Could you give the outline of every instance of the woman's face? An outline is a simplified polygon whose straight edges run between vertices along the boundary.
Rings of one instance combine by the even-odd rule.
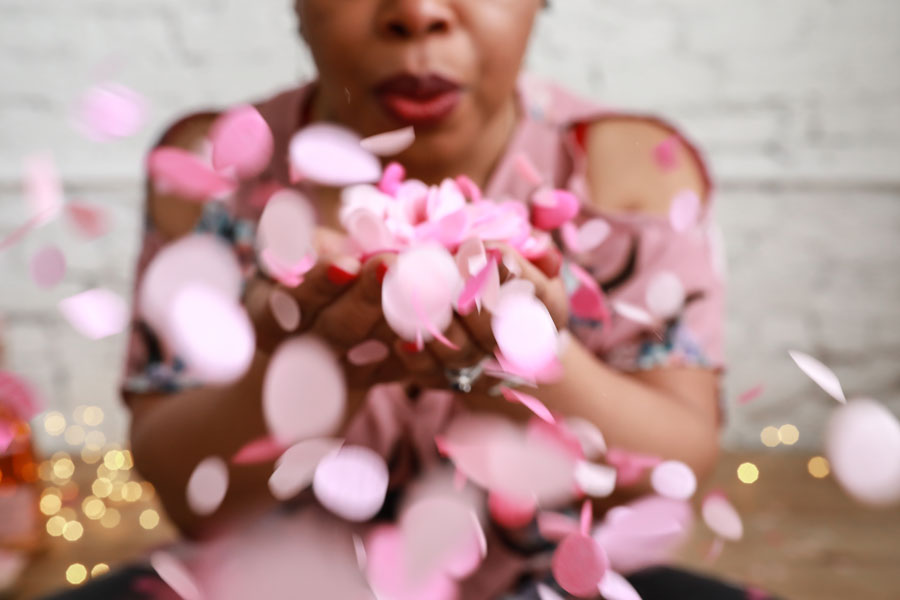
[[[303,38],[307,41],[320,75],[315,108],[319,116],[345,124],[365,136],[413,125],[417,133],[417,144],[408,152],[421,156],[446,157],[466,151],[512,105],[513,91],[535,19],[544,0],[295,0]],[[416,155],[399,157],[415,161]]]

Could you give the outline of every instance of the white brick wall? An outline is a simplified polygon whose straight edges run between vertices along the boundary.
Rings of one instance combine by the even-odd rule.
[[[849,392],[879,397],[900,411],[900,243],[900,3],[895,0],[554,0],[553,10],[542,18],[531,52],[530,68],[612,105],[657,112],[679,122],[708,152],[721,185],[719,217],[727,238],[730,268],[729,389],[731,395],[762,381],[768,389],[759,402],[733,410],[725,441],[732,446],[755,446],[761,426],[793,422],[801,428],[801,443],[814,448],[831,404],[788,362],[786,350],[799,347],[824,358],[838,370]],[[17,190],[22,158],[36,150],[52,150],[58,158],[70,194],[110,208],[116,226],[108,237],[85,244],[56,223],[0,257],[0,313],[6,318],[11,367],[26,374],[66,413],[80,403],[99,403],[107,409],[107,434],[114,438],[124,435],[125,419],[114,393],[122,337],[94,344],[81,340],[54,312],[57,299],[98,283],[126,293],[137,242],[140,166],[143,152],[167,120],[187,110],[259,97],[312,74],[311,63],[297,40],[290,0],[0,0],[0,236],[23,218]],[[84,142],[67,124],[71,104],[103,65],[150,99],[152,123],[136,138],[107,146]],[[38,292],[27,278],[27,260],[41,242],[59,242],[72,266],[65,282],[51,293]]]

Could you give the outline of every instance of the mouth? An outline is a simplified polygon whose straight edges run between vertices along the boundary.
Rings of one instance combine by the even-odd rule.
[[[460,102],[462,95],[462,88],[458,83],[435,74],[420,76],[405,73],[385,80],[376,86],[375,93],[383,109],[396,120],[406,125],[425,127],[438,125],[452,114]]]

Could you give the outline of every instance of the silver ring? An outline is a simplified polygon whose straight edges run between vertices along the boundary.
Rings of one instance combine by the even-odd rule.
[[[484,372],[483,361],[475,365],[458,369],[444,369],[445,375],[451,388],[458,392],[466,393],[470,393],[474,385]]]

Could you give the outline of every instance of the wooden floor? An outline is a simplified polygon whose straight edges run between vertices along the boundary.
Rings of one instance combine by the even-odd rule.
[[[900,509],[875,511],[859,507],[846,497],[831,478],[819,480],[809,476],[806,466],[809,456],[773,453],[725,455],[709,487],[724,490],[744,517],[745,540],[727,546],[714,562],[708,559],[712,536],[701,525],[676,561],[681,565],[764,588],[788,600],[900,600]],[[84,537],[76,543],[47,537],[44,549],[25,573],[17,600],[29,600],[66,585],[65,572],[70,563],[79,562],[90,568],[101,561],[113,567],[141,557],[148,549],[172,538],[174,531],[164,522],[152,531],[144,531],[138,524],[138,515],[154,503],[142,501],[120,507],[123,524],[112,530],[103,529],[95,522],[87,521]],[[760,479],[752,485],[742,484],[736,477],[736,467],[747,460],[759,466]]]

